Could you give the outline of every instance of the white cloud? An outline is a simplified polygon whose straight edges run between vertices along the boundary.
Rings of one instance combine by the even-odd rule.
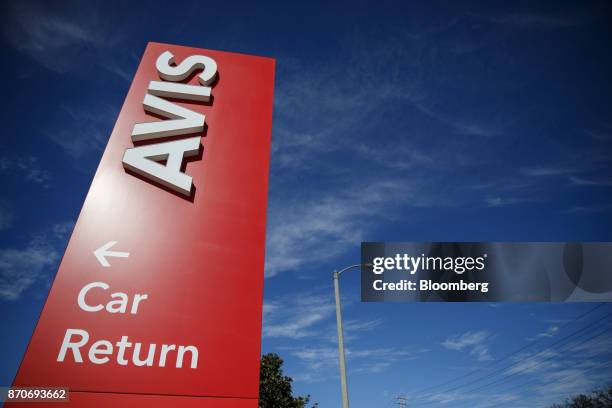
[[[476,122],[468,122],[456,118],[439,110],[435,110],[426,103],[420,95],[415,97],[410,95],[402,95],[403,99],[412,103],[413,105],[420,113],[445,125],[456,133],[468,136],[489,137],[499,136],[504,133],[500,126],[494,126]]]
[[[425,400],[435,402],[442,404],[455,403],[466,400],[472,398],[468,395],[464,394],[460,392],[441,392],[432,394]]]
[[[454,125],[458,132],[466,135],[475,136],[490,137],[499,135],[502,132],[499,130],[486,127],[480,124],[469,124],[455,123]]]
[[[545,332],[538,334],[538,337],[551,337],[553,336],[559,331],[560,327],[558,326],[550,326]]]
[[[355,247],[386,219],[401,218],[400,209],[423,206],[460,206],[466,203],[483,207],[501,207],[549,199],[539,183],[547,181],[528,176],[551,174],[567,174],[564,170],[544,166],[525,169],[520,178],[513,169],[510,181],[478,174],[490,186],[483,192],[466,192],[464,183],[474,182],[475,171],[463,178],[465,167],[478,165],[474,160],[490,161],[485,154],[475,157],[464,153],[475,146],[474,138],[464,137],[448,138],[448,134],[476,137],[484,149],[488,149],[493,137],[507,134],[515,119],[501,115],[478,115],[454,110],[431,89],[436,82],[428,76],[430,61],[412,57],[410,50],[422,47],[422,35],[412,38],[399,38],[383,47],[369,47],[368,52],[348,51],[334,61],[303,61],[287,58],[277,74],[271,169],[271,185],[266,260],[266,278],[288,271],[300,271],[312,263],[323,264]],[[378,201],[368,199],[369,190],[376,188],[377,180],[391,180],[396,194],[391,194]],[[395,110],[400,110],[412,120],[395,120]],[[533,16],[514,16],[510,20],[537,21]],[[439,173],[446,166],[452,168],[453,179]],[[361,179],[361,186],[345,181]],[[378,134],[377,129],[385,129],[385,134]],[[373,78],[371,72],[384,74]],[[315,179],[318,185],[308,184]]]
[[[453,403],[456,404],[469,401],[469,405],[465,405],[476,408],[484,408],[495,407],[508,404],[515,401],[519,403],[520,396],[513,393],[495,393],[479,394],[466,393],[459,391],[453,392],[444,392],[432,394],[425,399],[425,401],[438,403],[437,405],[442,404],[449,406],[453,406]],[[521,405],[513,404],[512,407],[522,407]]]
[[[306,292],[269,301],[264,302],[263,336],[272,338],[281,337],[295,339],[316,335],[320,333],[314,326],[323,321],[333,316],[335,308],[331,290],[327,295],[311,292]]]
[[[552,325],[554,326],[549,326],[546,330],[542,332],[537,334],[534,338],[530,338],[527,340],[532,340],[540,338],[551,337],[555,335],[559,332],[560,328],[558,325]]]
[[[418,165],[439,166],[459,160],[457,152],[448,155],[448,145],[436,150],[437,135],[426,136],[423,125],[404,128],[402,124],[388,121],[385,114],[401,107],[422,124],[421,115],[427,118],[426,122],[437,122],[454,133],[471,136],[496,136],[504,133],[500,123],[484,123],[477,117],[466,120],[457,117],[439,101],[429,82],[421,81],[431,68],[420,58],[415,58],[411,51],[420,54],[422,46],[420,41],[407,36],[385,44],[368,47],[368,52],[352,50],[331,61],[303,61],[283,57],[284,64],[277,71],[277,89],[275,93],[275,120],[273,135],[272,171],[311,168],[313,163],[330,165],[321,156],[334,152],[344,153],[348,157],[357,152],[361,160],[387,166],[396,166],[395,170],[406,170]],[[385,135],[376,134],[380,124],[384,124]],[[430,148],[424,150],[416,145],[417,139]],[[384,73],[373,78],[373,73]],[[384,153],[392,157],[381,157]]]
[[[117,63],[109,61],[108,63],[103,64],[103,68],[104,68],[109,72],[129,83],[131,83],[135,73],[128,69],[124,69],[124,67]]]
[[[4,22],[4,35],[11,46],[43,67],[56,73],[77,72],[85,65],[89,66],[96,64],[102,69],[124,81],[131,81],[133,75],[130,67],[135,66],[133,55],[126,58],[125,47],[121,47],[121,53],[112,53],[123,37],[112,18],[99,18],[106,13],[104,2],[90,2],[83,8],[80,1],[68,1],[57,4],[42,2],[30,2],[8,1]]]
[[[78,24],[52,12],[44,9],[42,5],[29,2],[14,2],[10,5],[7,22],[5,24],[5,34],[11,45],[19,51],[29,56],[41,65],[50,70],[61,73],[69,70],[78,60],[78,54],[81,48],[85,46],[99,43],[101,39],[85,24]]]
[[[496,207],[514,205],[532,201],[536,201],[533,198],[515,197],[487,196],[489,197],[485,197],[484,201],[487,207]]]
[[[17,161],[17,166],[24,176],[26,180],[48,187],[49,174],[47,170],[41,169],[38,158],[31,156],[20,158]]]
[[[42,242],[34,242],[23,249],[0,249],[0,299],[5,300],[17,300],[23,292],[37,281],[41,279],[47,268],[55,264],[59,258],[59,253],[51,246]]]
[[[577,357],[581,357],[583,360],[604,354],[608,351],[612,350],[612,334],[605,332],[601,332],[595,335],[586,340],[572,342],[569,346]],[[604,327],[611,329],[612,323],[608,322]]]
[[[61,223],[53,226],[50,232],[42,233],[35,237],[23,248],[18,249],[12,248],[0,249],[0,300],[11,301],[17,300],[31,286],[47,277],[51,267],[55,266],[59,260],[61,254],[56,247],[63,246],[69,231],[69,226],[73,223]]]
[[[8,170],[11,166],[12,163],[11,162],[7,157],[0,157],[0,171],[4,171]]]
[[[69,235],[72,231],[75,225],[75,223],[71,221],[64,222],[58,223],[52,226],[52,232],[55,238],[59,240],[65,241]]]
[[[561,369],[548,373],[543,384],[536,386],[535,390],[541,394],[550,395],[564,394],[568,396],[573,394],[575,392],[583,392],[588,390],[595,385],[588,377],[582,369]]]
[[[575,15],[535,14],[531,13],[514,13],[495,18],[488,19],[493,22],[504,24],[518,28],[570,28],[578,26],[584,23],[584,19]]]
[[[363,331],[370,331],[380,327],[382,324],[382,319],[375,319],[373,320],[349,320],[344,322],[343,325],[344,331],[348,333]]]
[[[608,187],[612,186],[612,180],[599,180],[589,179],[574,177],[570,177],[570,180],[573,185],[580,186],[606,187]]]
[[[381,218],[389,217],[387,210],[400,201],[408,202],[413,195],[411,186],[407,182],[397,181],[386,181],[377,183],[366,184],[332,192],[317,194],[312,198],[293,203],[283,202],[281,206],[271,207],[270,211],[267,237],[266,276],[271,277],[288,270],[297,269],[306,265],[313,260],[320,264],[339,255],[352,246],[358,246],[369,226],[368,220],[370,217]],[[415,198],[412,204],[417,205],[419,198]]]
[[[564,211],[565,213],[572,214],[576,214],[578,215],[583,214],[587,214],[600,212],[604,212],[612,208],[611,204],[595,204],[593,205],[576,206]]]
[[[85,106],[77,108],[66,106],[61,106],[58,115],[58,122],[59,124],[46,131],[47,137],[63,149],[65,153],[75,159],[79,159],[91,153],[101,152],[106,144],[110,135],[112,124],[116,116],[116,110],[107,106]]]
[[[279,346],[280,350],[286,350],[287,354],[297,359],[298,374],[293,376],[295,380],[307,382],[320,381],[337,374],[338,355],[335,320],[335,307],[332,288],[327,286],[319,291],[310,291],[288,295],[265,301],[264,306],[263,338],[291,339],[291,346],[285,347]],[[407,349],[392,347],[356,348],[346,347],[346,357],[351,363],[350,372],[355,373],[376,373],[383,372],[397,362],[412,360],[431,350],[424,348]],[[344,324],[345,340],[356,338],[360,334],[379,329],[383,323],[381,319],[347,319]],[[296,346],[301,341],[306,346]]]
[[[502,198],[497,196],[498,197],[487,197],[485,200],[485,201],[489,206],[494,207],[502,205],[504,202]]]
[[[507,373],[512,374],[523,374],[552,369],[558,366],[558,363],[556,362],[554,357],[558,355],[556,351],[546,349],[535,354],[522,353],[513,358],[515,362],[508,368]]]
[[[409,146],[408,143],[397,145],[392,148],[383,148],[380,146],[373,146],[362,143],[353,145],[352,148],[355,152],[360,153],[363,158],[376,164],[394,170],[405,170],[416,169],[433,168],[441,164],[430,154],[428,154],[413,146]]]
[[[13,212],[5,205],[1,202],[0,203],[0,230],[2,230],[8,228],[12,224],[13,218]]]
[[[475,356],[478,361],[485,361],[492,360],[492,356],[490,355],[488,347],[484,342],[491,337],[488,331],[478,331],[476,332],[468,332],[461,334],[452,336],[446,339],[442,344],[442,346],[450,350],[460,351],[467,350],[471,355]]]
[[[573,168],[564,167],[556,166],[537,166],[535,167],[527,167],[520,170],[521,173],[527,176],[537,177],[554,176],[571,174],[576,172],[577,170]]]
[[[349,372],[355,374],[373,374],[380,373],[385,371],[395,364],[414,360],[420,358],[431,350],[425,349],[405,349],[393,347],[380,347],[376,348],[365,348],[361,349],[345,348],[345,354],[349,368]],[[318,346],[312,347],[297,347],[287,348],[290,355],[299,359],[306,368],[305,374],[300,375],[295,377],[303,381],[311,382],[316,380],[321,381],[329,378],[331,373],[335,376],[337,372],[338,358],[338,350],[336,346]]]
[[[326,339],[333,343],[337,343],[335,316],[335,306],[332,287],[328,287],[321,291],[307,291],[279,297],[274,299],[265,301],[263,307],[263,336],[271,338],[283,338],[298,339],[318,336],[319,339]],[[346,319],[343,326],[345,339],[354,338],[360,333],[374,330],[380,327],[383,323],[382,319]]]
[[[29,155],[22,156],[15,154],[12,158],[4,157],[0,158],[0,171],[8,173],[19,179],[37,184],[47,188],[50,177],[49,172],[41,167],[39,159],[35,156]]]
[[[451,167],[456,174],[462,167],[474,165],[474,159],[462,153],[466,138],[452,138],[451,145],[442,142],[442,132],[473,136],[496,136],[504,133],[502,120],[495,119],[494,123],[482,123],[475,117],[467,119],[458,117],[421,81],[427,70],[422,60],[412,58],[407,49],[418,46],[409,38],[403,38],[384,47],[369,47],[368,52],[350,51],[334,60],[347,60],[346,65],[328,61],[303,61],[287,58],[277,74],[271,167],[271,179],[266,264],[266,277],[272,277],[286,271],[298,271],[312,263],[322,264],[357,246],[372,230],[375,223],[401,217],[400,207],[457,206],[466,196],[464,191],[455,193],[463,178],[457,177],[457,182],[448,187],[448,174],[438,181],[439,169]],[[394,116],[400,109],[415,119],[410,125],[387,119],[387,112]],[[384,72],[375,81],[370,72]],[[385,128],[385,134],[376,134],[380,128]],[[397,70],[398,61],[402,62],[402,70]],[[308,184],[312,180],[317,180],[317,185]]]
[[[384,324],[382,319],[359,320],[357,319],[352,319],[343,321],[343,333],[345,342],[350,342],[355,341],[362,336],[363,332],[369,332],[380,328]],[[328,338],[330,342],[337,344],[337,328],[335,320],[334,320],[333,324],[328,327],[327,330],[330,334]]]

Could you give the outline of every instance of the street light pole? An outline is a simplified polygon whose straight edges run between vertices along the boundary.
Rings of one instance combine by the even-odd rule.
[[[333,271],[333,277],[335,300],[337,327],[338,338],[339,360],[340,373],[342,397],[342,408],[349,408],[348,392],[347,388],[346,367],[344,347],[343,331],[341,311],[339,285],[339,277],[343,272],[353,268],[357,268],[362,266],[362,264],[354,264],[338,271]]]

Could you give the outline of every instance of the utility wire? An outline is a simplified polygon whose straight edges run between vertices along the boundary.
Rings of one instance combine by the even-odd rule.
[[[579,374],[583,375],[599,369],[603,369],[609,367],[607,366],[612,366],[612,361],[598,366],[592,367],[583,371],[570,373],[569,375],[559,378],[555,379],[556,382],[566,381]],[[532,382],[530,379],[529,381],[517,384],[504,392],[525,386]],[[547,395],[547,397],[565,396],[570,397],[572,393],[564,392],[553,395]],[[497,406],[500,406],[516,403],[516,401],[509,401],[502,404]],[[602,353],[598,353],[595,355],[610,353],[610,350],[606,350]]]
[[[432,386],[428,386],[424,388],[415,390],[415,393],[418,394],[434,389],[445,386],[456,381],[467,378],[474,374],[478,373],[482,373],[482,369],[476,369],[466,374],[444,382]],[[489,367],[490,368],[528,348],[546,340],[545,338],[541,338],[541,339],[533,341],[522,347],[506,355],[500,359],[492,363]],[[600,303],[600,304],[592,308],[586,312],[578,316],[569,322],[563,325],[560,330],[561,330],[578,321],[589,314],[594,312],[605,305],[605,303]]]
[[[499,383],[518,374],[523,373],[528,369],[536,368],[558,356],[553,354],[547,358],[528,368],[524,368],[521,370],[515,371],[501,378],[483,385],[471,390],[466,391],[468,392],[474,392],[479,391],[485,388]],[[612,327],[602,331],[597,334],[586,339],[575,345],[564,351],[568,351],[574,348],[582,345],[611,331],[612,331]],[[535,356],[529,357],[531,358]]]
[[[485,375],[463,384],[446,389],[442,391],[437,391],[436,393],[444,392],[447,393],[476,384],[483,380],[490,379],[491,377],[503,372],[505,370],[521,363],[522,359],[517,361],[498,370],[495,370]],[[532,355],[528,356],[528,358],[532,358],[550,349],[556,345],[564,342],[596,325],[596,324],[612,315],[612,313],[608,313],[608,314],[582,328],[568,335],[561,338],[544,349]],[[523,347],[518,350],[504,357],[495,364],[491,365],[491,368],[501,361],[505,360],[517,354],[528,347]],[[602,304],[573,320],[574,321],[579,320],[581,317],[594,311],[604,305]],[[424,396],[416,398],[417,400],[427,398],[427,393]],[[526,346],[532,346],[536,343],[531,343]]]
[[[473,393],[490,386],[503,380],[525,371],[524,369],[517,372],[511,373],[505,377],[469,390],[464,390],[465,393]],[[581,346],[596,338],[601,336],[611,331],[612,331],[612,328],[608,328],[578,343],[572,345],[567,351]],[[552,355],[536,364],[529,367],[531,369],[536,368],[546,362],[554,358],[559,356],[556,355]],[[433,404],[439,404],[439,401],[429,401],[418,404],[421,406],[427,406]],[[528,357],[532,358],[536,355]],[[602,367],[594,367],[595,369]],[[526,383],[527,385],[531,380]],[[449,390],[444,392],[450,392]]]

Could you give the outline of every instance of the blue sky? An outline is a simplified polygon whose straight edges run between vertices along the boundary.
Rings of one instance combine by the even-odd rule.
[[[331,270],[358,261],[360,241],[612,241],[612,101],[611,6],[605,2],[569,2],[493,4],[486,2],[426,2],[279,3],[181,2],[114,3],[94,2],[5,2],[2,7],[2,75],[7,93],[1,114],[4,128],[0,150],[0,314],[4,326],[0,350],[0,384],[10,384],[31,333],[68,238],[146,42],[157,41],[275,57],[277,61],[266,262],[263,351],[277,351],[286,361],[286,373],[295,378],[296,392],[310,395],[324,407],[340,405]],[[585,391],[612,378],[610,332],[588,339],[611,325],[607,304],[576,322],[571,320],[591,310],[594,304],[360,304],[358,273],[347,273],[341,279],[347,338],[350,395],[353,407],[392,406],[393,397],[404,393],[414,406],[537,406],[575,391]],[[478,369],[501,381],[487,387],[488,379],[452,391],[470,378],[445,386],[439,384]],[[555,347],[545,348],[582,327],[588,329]],[[529,344],[525,352],[503,360],[504,356]]]

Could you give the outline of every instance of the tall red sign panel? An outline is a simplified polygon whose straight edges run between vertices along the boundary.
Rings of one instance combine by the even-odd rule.
[[[69,386],[72,406],[143,406],[257,407],[268,172],[273,94],[274,63],[272,59],[149,42],[95,176],[42,313],[13,385],[18,386]],[[191,190],[184,192],[184,178],[177,181],[176,158],[184,156],[179,171],[193,180]],[[166,121],[166,128],[139,132],[135,124]],[[127,163],[133,148],[146,148],[137,151],[138,160]],[[199,136],[197,151],[185,148],[184,142],[194,143]],[[164,170],[174,168],[174,173],[164,179]]]

